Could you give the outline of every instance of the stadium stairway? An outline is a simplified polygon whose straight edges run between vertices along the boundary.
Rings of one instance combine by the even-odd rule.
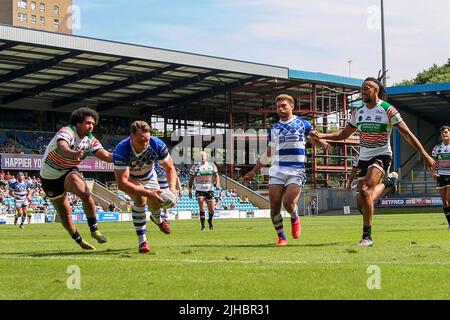
[[[104,185],[98,181],[93,179],[86,179],[87,185],[93,197],[95,202],[100,204],[104,209],[108,208],[109,204],[113,202],[119,207],[121,211],[125,212],[127,209],[126,204],[123,199],[118,196],[118,195],[111,191]]]
[[[240,198],[248,197],[250,204],[239,204],[238,200],[230,197],[223,200],[224,204],[229,205],[234,202],[239,210],[244,210],[252,208],[269,209],[270,205],[269,200],[252,190],[230,178],[220,174],[220,184],[223,189],[234,189]],[[98,181],[88,178],[86,182],[96,204],[100,204],[103,208],[107,208],[112,201],[120,208],[120,210],[125,212],[127,210],[125,200],[112,191],[107,187]],[[195,199],[191,199],[186,195],[179,198],[179,205],[173,210],[189,210],[198,211],[198,205]]]
[[[105,199],[101,197],[97,194],[91,192],[91,195],[94,200],[94,201],[96,205],[100,205],[105,211],[108,210],[109,202]]]
[[[436,182],[432,177],[430,173],[425,171],[423,165],[423,160],[418,151],[415,151],[410,155],[408,159],[401,164],[401,167],[398,172],[400,177],[399,186],[399,194],[402,196],[410,195],[411,196],[439,196],[439,193],[436,188]],[[433,133],[428,139],[421,137],[422,144],[425,150],[432,150],[436,142],[436,137]]]
[[[226,190],[229,189],[234,189],[239,197],[243,197],[248,196],[249,202],[254,205],[262,209],[270,209],[270,203],[268,199],[238,182],[224,175],[220,174],[220,184],[222,188]]]
[[[431,177],[431,173],[424,170],[422,163],[420,163],[416,166],[406,175],[400,180],[399,194],[404,195],[429,196],[440,196],[436,188],[436,184],[435,180]]]

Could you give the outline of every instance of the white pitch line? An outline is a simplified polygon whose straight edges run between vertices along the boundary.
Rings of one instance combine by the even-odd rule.
[[[188,264],[221,264],[225,263],[234,264],[252,264],[275,265],[304,265],[308,264],[335,265],[349,265],[353,264],[362,265],[371,265],[375,264],[386,265],[450,265],[450,261],[422,262],[401,262],[383,261],[361,262],[351,263],[353,262],[333,261],[319,261],[321,262],[283,260],[275,261],[249,260],[228,260],[224,259],[220,260],[209,260],[187,259],[161,259],[149,257],[149,259],[137,259],[119,258],[97,257],[72,257],[66,256],[42,257],[22,256],[24,257],[10,256],[1,256],[0,260],[28,259],[35,260],[74,260],[97,261],[116,261],[139,262],[143,262],[147,263],[156,262]]]

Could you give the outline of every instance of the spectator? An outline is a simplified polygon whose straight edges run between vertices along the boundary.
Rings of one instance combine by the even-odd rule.
[[[249,199],[247,195],[246,195],[244,199],[244,203],[249,203]]]
[[[113,202],[111,202],[108,207],[108,209],[110,212],[114,212],[115,211],[117,207],[115,203]]]
[[[39,188],[39,184],[35,176],[33,175],[31,178],[30,182],[31,186],[32,189],[34,190],[38,188]]]
[[[317,207],[316,203],[317,204],[316,198],[314,197],[313,197],[310,203],[311,213],[313,215],[317,214],[316,213]]]
[[[230,210],[235,210],[236,208],[236,206],[234,202],[235,201],[231,202],[230,206]]]
[[[3,187],[9,186],[8,185],[8,183],[5,178],[5,174],[4,172],[0,172],[0,188]]]
[[[96,213],[97,212],[103,212],[104,211],[102,207],[98,202],[95,206]]]
[[[215,210],[219,210],[223,209],[223,208],[220,202],[216,202],[215,206]]]
[[[11,172],[7,171],[6,172],[4,176],[4,179],[6,180],[10,180],[14,177],[9,173]]]

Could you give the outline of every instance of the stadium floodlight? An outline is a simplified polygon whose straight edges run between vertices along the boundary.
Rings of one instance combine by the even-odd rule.
[[[385,75],[386,75],[386,63],[385,44],[385,39],[384,20],[384,5],[383,0],[381,0],[381,27],[382,47],[382,74]],[[387,87],[386,86],[386,76],[383,76],[382,82],[383,80],[383,86]]]

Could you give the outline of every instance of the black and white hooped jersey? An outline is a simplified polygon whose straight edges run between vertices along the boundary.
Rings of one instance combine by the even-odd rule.
[[[214,178],[218,171],[217,167],[214,163],[210,163],[206,161],[204,164],[198,163],[191,167],[190,172],[190,176],[192,176],[194,180],[194,184],[196,191],[209,191],[214,190]]]
[[[437,158],[436,171],[437,175],[443,175],[450,176],[450,144],[446,145],[443,143],[440,144],[435,146],[432,151],[432,157]]]

